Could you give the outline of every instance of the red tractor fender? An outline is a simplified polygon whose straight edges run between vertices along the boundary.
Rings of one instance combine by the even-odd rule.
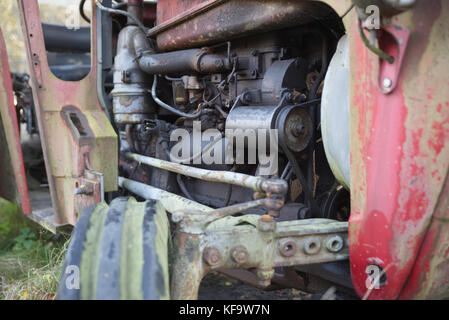
[[[360,296],[371,299],[426,298],[436,298],[448,295],[449,264],[448,223],[449,212],[447,203],[449,196],[448,166],[449,160],[449,68],[447,62],[447,50],[449,46],[449,3],[439,0],[417,1],[414,9],[392,19],[393,28],[387,29],[396,35],[396,39],[403,37],[405,31],[410,30],[410,39],[395,41],[386,30],[380,32],[380,48],[396,58],[394,68],[366,48],[359,35],[356,16],[350,26],[351,66],[351,215],[349,226],[351,271],[354,287]],[[378,276],[383,274],[380,285],[370,290],[370,281],[377,271]],[[383,85],[391,85],[385,77],[390,77],[395,87],[389,94]],[[402,61],[399,55],[406,45]]]

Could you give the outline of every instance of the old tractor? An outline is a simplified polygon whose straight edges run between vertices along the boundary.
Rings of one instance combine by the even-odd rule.
[[[59,299],[196,299],[202,279],[211,271],[222,273],[263,290],[290,288],[319,293],[331,287],[364,299],[429,299],[449,297],[449,2],[441,0],[278,0],[80,1],[80,12],[91,25],[74,30],[41,22],[38,0],[17,0],[30,74],[10,76],[5,46],[1,38],[1,167],[0,196],[17,202],[26,216],[56,233],[65,226],[75,226],[59,285]],[[36,153],[42,157],[32,157],[35,148],[21,144],[19,121],[40,138]],[[26,183],[30,173],[41,185],[33,189]]]

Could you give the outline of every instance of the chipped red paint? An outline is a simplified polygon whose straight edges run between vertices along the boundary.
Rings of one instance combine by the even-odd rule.
[[[12,162],[12,166],[17,187],[18,195],[22,211],[25,215],[31,213],[26,177],[24,166],[23,156],[17,117],[16,108],[14,104],[13,89],[9,64],[6,46],[1,29],[0,30],[0,67],[3,87],[0,90],[4,91],[4,94],[7,99],[6,104],[1,106],[3,108],[7,108],[6,112],[2,113],[3,122],[8,122],[11,127],[13,132],[6,132],[8,147]]]
[[[413,19],[395,18],[394,23],[407,25],[412,31],[397,88],[389,95],[383,94],[379,86],[379,59],[366,49],[359,37],[352,37],[353,53],[352,61],[354,95],[352,101],[353,114],[357,114],[356,130],[351,131],[358,136],[351,149],[352,203],[350,226],[351,270],[354,286],[361,298],[367,294],[369,299],[395,299],[401,297],[413,298],[422,296],[423,280],[427,275],[433,284],[443,282],[441,276],[435,277],[429,275],[429,259],[449,259],[434,249],[439,245],[431,244],[436,232],[429,228],[433,217],[437,214],[436,207],[440,194],[449,195],[441,192],[443,185],[442,177],[447,175],[449,159],[449,108],[445,107],[449,92],[440,83],[447,83],[447,70],[439,70],[433,57],[442,57],[449,40],[442,34],[444,27],[436,23],[440,15],[449,16],[449,6],[443,8],[440,0],[417,2],[415,9],[409,15]],[[366,269],[373,263],[385,269],[387,280],[383,286],[368,292]],[[449,293],[449,287],[439,286],[439,292]],[[350,32],[356,33],[355,22]],[[391,54],[393,50],[387,46],[385,50]],[[436,297],[435,293],[425,297]],[[441,33],[441,37],[434,36]]]

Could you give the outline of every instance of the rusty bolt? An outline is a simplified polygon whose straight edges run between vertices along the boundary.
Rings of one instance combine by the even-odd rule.
[[[272,269],[261,269],[257,271],[256,274],[259,280],[259,284],[263,287],[268,287],[271,283],[271,279],[273,278],[275,271]]]
[[[317,254],[320,251],[321,247],[321,243],[319,239],[317,238],[310,238],[312,239],[307,239],[304,243],[304,252],[309,255],[313,255]]]
[[[269,215],[264,215],[261,217],[261,221],[265,222],[269,223],[267,222],[271,222],[273,221],[273,217]]]
[[[288,240],[280,244],[280,253],[285,257],[291,257],[295,255],[297,250],[297,246],[295,241],[293,240]]]
[[[205,249],[203,253],[203,258],[206,263],[211,266],[217,266],[221,261],[221,257],[219,251],[215,248],[209,247]]]
[[[243,246],[237,246],[231,250],[231,255],[234,261],[240,265],[246,263],[248,259],[248,253],[247,249]]]

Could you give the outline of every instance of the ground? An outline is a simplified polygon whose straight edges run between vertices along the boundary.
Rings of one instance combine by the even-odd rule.
[[[206,276],[201,285],[199,293],[199,300],[307,300],[311,299],[311,295],[302,292],[294,289],[285,289],[266,292],[244,284],[237,280],[222,276],[216,273],[213,273]]]

